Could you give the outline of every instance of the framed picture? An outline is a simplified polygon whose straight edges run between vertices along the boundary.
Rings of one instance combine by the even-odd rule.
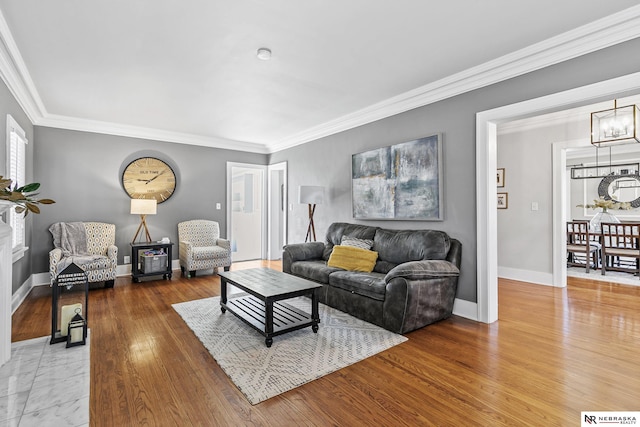
[[[508,193],[504,192],[506,193],[497,193],[497,208],[500,209],[507,209],[508,207]]]
[[[352,155],[352,207],[354,219],[381,220],[443,220],[443,181],[442,138],[440,133],[415,140]]]
[[[497,187],[504,187],[505,185],[505,168],[498,168],[497,171]]]

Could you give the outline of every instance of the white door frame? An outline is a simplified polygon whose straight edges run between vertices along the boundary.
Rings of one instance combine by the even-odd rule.
[[[287,175],[288,165],[286,161],[267,166],[267,193],[269,196],[267,205],[268,219],[267,236],[268,234],[267,249],[268,247],[267,253],[268,259],[280,259],[282,256],[276,256],[271,252],[273,236],[273,230],[278,229],[275,225],[271,214],[272,206],[271,206],[273,193],[280,190],[276,188],[273,188],[273,184],[271,176],[271,172],[276,171],[283,171],[283,192],[282,196],[283,210],[283,219],[279,229],[282,234],[282,239],[283,245],[287,245],[288,203],[288,194]]]
[[[265,259],[267,250],[267,217],[266,192],[267,185],[265,185],[266,181],[265,175],[266,177],[267,166],[263,165],[232,162],[227,162],[227,182],[226,189],[227,211],[227,238],[231,241],[233,237],[232,234],[232,184],[233,180],[232,173],[232,168],[237,167],[260,170],[262,174],[262,190],[261,201],[263,213],[261,220],[261,246],[260,250],[261,254],[261,259]]]
[[[640,91],[640,72],[538,98],[477,113],[476,118],[476,195],[477,263],[477,320],[487,323],[492,323],[498,319],[497,250],[497,210],[495,172],[497,167],[497,125],[509,121],[566,109],[615,97],[628,93]],[[562,224],[562,208],[555,207],[558,189],[554,180],[553,236],[559,235],[558,227]],[[556,249],[560,247],[554,244],[553,273],[554,281],[561,276],[563,253]]]

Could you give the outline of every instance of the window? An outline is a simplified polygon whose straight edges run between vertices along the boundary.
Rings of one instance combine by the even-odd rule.
[[[7,156],[6,177],[12,180],[14,186],[16,183],[20,186],[25,185],[26,177],[26,149],[27,141],[25,132],[18,124],[11,115],[7,115]],[[25,241],[25,223],[24,214],[17,214],[14,209],[10,209],[7,215],[7,223],[11,226],[13,231],[12,240],[12,245],[14,257],[14,261],[22,256],[26,250]]]

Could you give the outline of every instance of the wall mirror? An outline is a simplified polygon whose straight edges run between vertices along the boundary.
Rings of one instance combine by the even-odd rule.
[[[620,202],[627,202],[631,204],[632,208],[636,208],[640,207],[640,176],[636,175],[611,175],[602,179],[598,187],[598,195],[606,200],[614,200]]]

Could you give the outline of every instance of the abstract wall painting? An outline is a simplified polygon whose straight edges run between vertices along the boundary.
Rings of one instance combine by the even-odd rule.
[[[354,219],[381,220],[443,220],[443,185],[442,138],[440,134],[352,155],[352,206]]]

